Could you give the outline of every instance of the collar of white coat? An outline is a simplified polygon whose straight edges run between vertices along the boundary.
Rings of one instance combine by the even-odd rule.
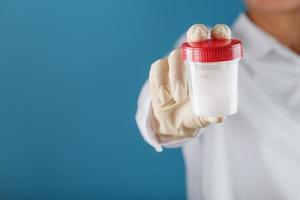
[[[273,51],[279,56],[282,56],[295,61],[295,62],[300,63],[300,56],[295,53],[283,45],[272,36],[264,31],[250,20],[245,13],[241,13],[235,22],[232,27],[233,36],[237,38],[241,38],[242,40],[244,51],[244,58],[261,58]]]

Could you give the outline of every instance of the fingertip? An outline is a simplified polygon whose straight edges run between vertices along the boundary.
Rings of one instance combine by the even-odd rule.
[[[211,38],[216,39],[231,39],[231,31],[229,27],[227,25],[223,24],[218,24],[214,26],[211,31]]]
[[[168,56],[168,61],[169,65],[175,63],[180,63],[182,61],[181,56],[181,51],[178,47],[177,49],[174,49]]]
[[[165,60],[167,59],[162,59],[164,58],[160,59],[157,60],[151,64],[151,70],[153,70],[155,68],[165,65],[167,61]]]
[[[169,62],[171,60],[177,59],[176,60],[180,58],[181,58],[181,50],[178,48],[174,49],[169,55],[168,58]]]
[[[167,69],[168,68],[164,67],[168,65],[168,61],[165,59],[160,59],[158,60],[157,60],[151,64],[150,73],[150,78],[155,78],[159,77],[164,74],[167,73]]]
[[[188,29],[187,34],[187,42],[190,43],[194,43],[204,41],[208,38],[208,29],[205,25],[201,24],[195,24]]]

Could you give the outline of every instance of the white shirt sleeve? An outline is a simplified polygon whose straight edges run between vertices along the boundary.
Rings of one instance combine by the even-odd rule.
[[[138,99],[138,105],[136,115],[135,117],[139,130],[145,141],[153,147],[154,147],[157,152],[161,152],[163,149],[163,147],[169,148],[173,148],[180,147],[186,143],[187,142],[195,138],[199,135],[201,134],[197,133],[192,135],[196,135],[194,137],[190,137],[176,140],[172,140],[168,141],[160,142],[156,134],[151,127],[150,122],[152,121],[150,121],[153,116],[152,115],[151,98],[149,84],[147,80],[142,89]],[[196,131],[200,132],[199,130]]]

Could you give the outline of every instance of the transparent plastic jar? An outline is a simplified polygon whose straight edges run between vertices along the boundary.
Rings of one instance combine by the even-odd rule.
[[[238,101],[238,63],[242,56],[242,46],[240,41],[235,39],[227,40],[216,40],[210,39],[203,42],[195,43],[191,45],[187,43],[182,44],[181,48],[182,54],[182,59],[184,60],[188,79],[190,101],[195,115],[200,116],[213,117],[231,115],[237,113]]]

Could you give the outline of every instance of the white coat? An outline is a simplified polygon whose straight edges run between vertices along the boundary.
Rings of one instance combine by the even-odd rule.
[[[157,150],[161,151],[163,147],[182,146],[186,169],[188,199],[194,200],[300,200],[300,57],[281,44],[250,21],[245,14],[241,14],[232,27],[233,36],[242,40],[244,47],[244,57],[240,63],[239,72],[239,109],[238,113],[227,118],[223,123],[205,128],[202,133],[191,139],[178,141],[171,141],[164,144],[159,143],[149,125],[150,93],[147,82],[144,86],[139,98],[136,119],[141,132],[145,140]]]

